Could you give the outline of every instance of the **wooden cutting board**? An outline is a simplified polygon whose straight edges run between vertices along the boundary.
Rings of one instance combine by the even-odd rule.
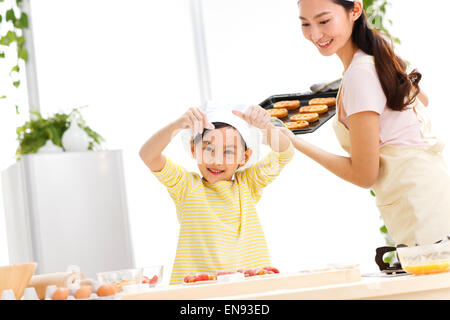
[[[122,299],[127,300],[185,300],[206,299],[210,298],[259,293],[271,290],[293,289],[315,287],[327,285],[349,283],[362,280],[359,266],[355,267],[324,270],[324,271],[285,273],[253,277],[234,282],[222,283],[218,282],[205,284],[189,284],[175,285],[150,289],[145,292],[130,294],[122,294]]]
[[[5,266],[0,267],[0,299],[3,291],[4,290],[12,289],[17,300],[23,296],[24,291],[33,275],[37,265],[37,263],[27,263],[25,264],[20,264]]]

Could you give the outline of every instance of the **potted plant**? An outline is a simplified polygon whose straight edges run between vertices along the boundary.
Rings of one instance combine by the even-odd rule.
[[[85,132],[89,140],[87,150],[95,150],[101,147],[105,139],[99,134],[87,126],[81,115],[79,108],[75,108],[69,113],[57,113],[48,117],[43,117],[38,110],[34,110],[30,111],[30,119],[24,125],[17,128],[16,131],[19,145],[16,151],[16,159],[18,160],[22,155],[36,153],[49,141],[55,146],[63,151],[67,151],[67,144],[65,147],[63,140],[64,134],[69,128],[72,122]]]

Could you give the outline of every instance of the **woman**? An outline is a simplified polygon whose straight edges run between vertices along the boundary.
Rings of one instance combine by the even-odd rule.
[[[441,154],[444,144],[429,135],[429,124],[423,114],[424,106],[428,104],[428,98],[420,91],[419,84],[422,75],[415,70],[407,75],[405,62],[396,56],[390,43],[377,32],[370,28],[360,1],[334,0],[298,0],[304,37],[313,43],[324,56],[338,55],[344,66],[343,78],[337,101],[337,113],[334,124],[335,133],[341,145],[348,153],[349,157],[334,155],[306,142],[285,129],[296,148],[341,178],[361,187],[373,189],[376,195],[376,202],[389,233],[396,243],[410,246],[430,244],[446,239],[450,233],[450,178]]]

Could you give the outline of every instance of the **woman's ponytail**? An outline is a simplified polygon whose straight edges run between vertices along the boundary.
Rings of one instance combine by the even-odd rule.
[[[387,99],[387,106],[391,109],[400,111],[409,105],[413,103],[420,90],[419,85],[422,75],[415,69],[409,74],[406,73],[407,66],[405,62],[394,53],[393,46],[379,31],[375,30],[370,27],[364,11],[358,20],[355,21],[352,35],[352,39],[356,46],[368,55],[374,56],[376,70],[383,90]],[[354,2],[343,0],[332,0],[348,10],[353,9]]]

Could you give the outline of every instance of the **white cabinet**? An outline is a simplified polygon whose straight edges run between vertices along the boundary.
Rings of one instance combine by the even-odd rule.
[[[38,264],[36,274],[66,271],[68,265],[78,265],[86,276],[93,277],[96,272],[134,267],[134,257],[130,234],[122,159],[122,152],[117,151],[66,152],[64,153],[27,155],[2,173],[2,183],[10,264],[34,261]]]

